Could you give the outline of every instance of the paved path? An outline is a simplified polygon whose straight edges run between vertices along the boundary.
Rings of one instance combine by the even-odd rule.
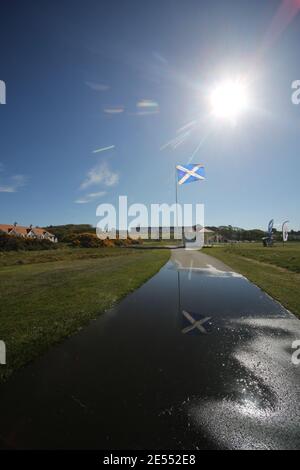
[[[9,448],[187,449],[236,448],[300,448],[300,367],[291,364],[292,341],[300,338],[300,321],[249,282],[213,258],[197,252],[174,250],[170,262],[153,278],[138,290],[80,332],[17,373],[8,383],[0,387],[0,447]]]

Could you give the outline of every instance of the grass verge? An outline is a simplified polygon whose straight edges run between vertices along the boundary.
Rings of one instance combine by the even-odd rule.
[[[7,353],[7,366],[0,365],[0,381],[7,379],[15,370],[45,351],[52,345],[75,332],[86,323],[110,307],[127,294],[137,288],[158,271],[169,259],[169,250],[138,250],[118,248],[109,248],[108,251],[104,249],[76,250],[71,253],[39,253],[40,261],[37,253],[32,254],[32,263],[28,264],[28,258],[24,265],[15,265],[14,260],[10,266],[0,267],[0,295],[1,301],[0,324],[0,339],[6,343]],[[45,261],[44,254],[48,256],[58,256],[59,260],[53,259]]]
[[[203,249],[203,252],[212,256],[222,261],[236,271],[245,276],[295,314],[300,316],[300,297],[299,293],[300,277],[300,244],[291,244],[284,247],[263,248],[257,245],[250,246],[243,245]]]
[[[16,265],[17,266],[40,263],[46,263],[60,261],[71,261],[89,259],[97,259],[109,257],[111,258],[116,256],[132,254],[133,250],[126,248],[111,247],[91,248],[76,248],[65,246],[61,246],[61,243],[59,248],[54,250],[32,251],[22,251],[0,252],[0,268],[3,267]]]

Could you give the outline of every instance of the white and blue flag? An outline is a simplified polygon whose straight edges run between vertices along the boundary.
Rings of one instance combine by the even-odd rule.
[[[282,230],[283,240],[285,242],[287,242],[289,237],[289,230],[288,225],[289,221],[285,221],[282,226]]]
[[[187,164],[185,165],[177,165],[176,167],[178,184],[181,185],[194,182],[197,181],[205,180],[205,170],[203,165],[201,164]]]
[[[273,234],[274,223],[274,219],[270,220],[270,221],[268,225],[268,234],[271,238]]]

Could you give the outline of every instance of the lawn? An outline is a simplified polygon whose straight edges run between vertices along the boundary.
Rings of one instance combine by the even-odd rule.
[[[91,319],[96,317],[143,283],[152,276],[165,264],[169,257],[169,250],[150,250],[117,248],[99,249],[65,249],[45,252],[7,253],[0,256],[0,295],[1,301],[0,324],[0,340],[5,341],[7,350],[7,366],[0,366],[0,380],[4,380],[16,369],[45,351],[53,344],[74,333]]]
[[[284,247],[279,244],[271,248],[265,248],[258,244],[240,244],[209,248],[202,249],[204,252],[219,259],[236,271],[242,274],[276,299],[292,312],[300,316],[300,294],[299,290],[300,282],[300,243],[289,243]]]
[[[112,247],[99,249],[83,248],[72,248],[61,244],[58,249],[39,251],[22,251],[0,252],[0,268],[6,266],[53,262],[58,261],[68,261],[88,259],[96,259],[108,257],[112,258],[112,257],[129,254],[133,254],[134,253],[133,249]]]

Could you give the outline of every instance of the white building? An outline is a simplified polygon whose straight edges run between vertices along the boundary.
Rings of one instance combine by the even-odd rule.
[[[57,239],[55,235],[42,228],[34,227],[32,226],[28,227],[18,226],[17,224],[11,225],[4,224],[0,224],[0,234],[4,233],[8,235],[21,237],[26,238],[42,240],[47,240],[53,243],[57,243]]]

